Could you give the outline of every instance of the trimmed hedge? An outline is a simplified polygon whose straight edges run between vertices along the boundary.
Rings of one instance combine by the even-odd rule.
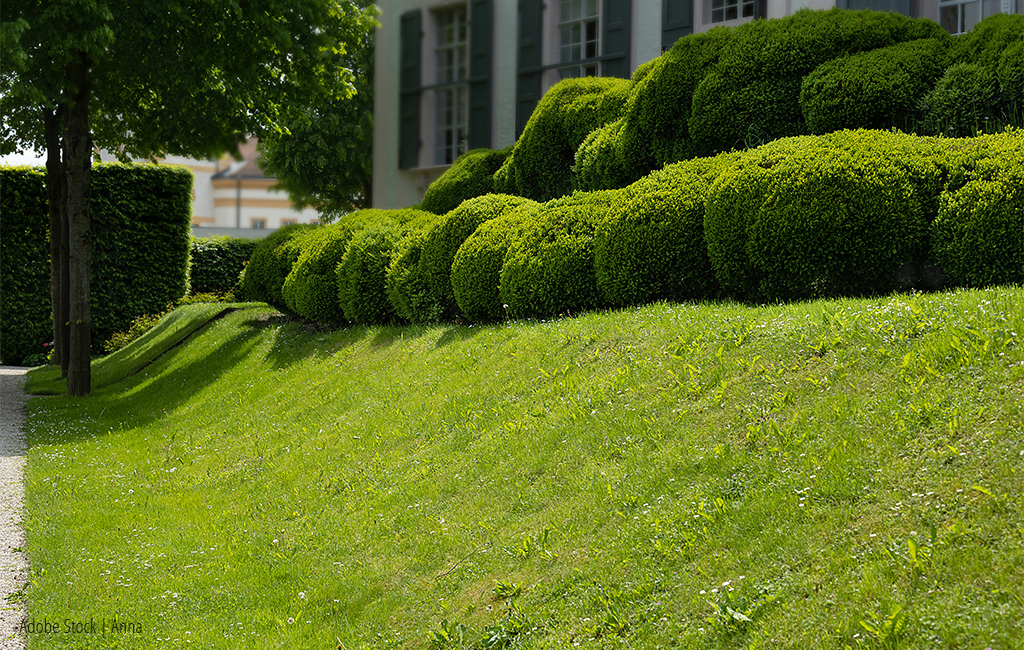
[[[563,314],[573,314],[603,306],[603,300],[597,284],[594,268],[594,234],[598,224],[615,202],[621,198],[623,190],[608,190],[596,192],[580,192],[548,202],[511,240],[502,265],[498,294],[512,317],[547,317]]]
[[[572,191],[572,173],[576,152],[585,139],[592,131],[618,118],[627,98],[631,85],[629,81],[615,78],[586,77],[577,79],[566,79],[553,86],[538,103],[509,157],[495,175],[494,192],[511,194],[542,201],[565,195]]]
[[[490,194],[467,200],[418,236],[410,236],[388,270],[388,296],[400,317],[419,323],[455,319],[460,313],[452,286],[451,270],[456,253],[465,240],[483,223],[501,216],[521,205],[532,202],[524,198],[506,195]]]
[[[288,308],[296,314],[312,321],[324,324],[338,324],[344,322],[344,314],[338,302],[337,279],[336,269],[343,257],[352,238],[362,229],[382,218],[385,211],[371,209],[358,211],[344,216],[335,223],[320,228],[295,243],[300,253],[283,283],[281,293]]]
[[[320,226],[305,224],[291,224],[278,229],[259,242],[246,267],[241,282],[241,292],[247,300],[265,302],[283,312],[292,313],[282,294],[282,290],[284,283],[301,252],[300,241],[315,232]]]
[[[393,322],[399,318],[387,297],[386,277],[388,268],[403,238],[432,224],[438,217],[432,213],[413,209],[377,210],[377,217],[353,237],[336,269],[338,301],[346,319],[359,324],[383,324]]]
[[[616,189],[626,186],[633,179],[625,161],[621,140],[624,127],[623,119],[618,119],[590,132],[575,154],[575,163],[572,169],[573,186],[576,191],[591,191],[607,189]]]
[[[941,134],[951,137],[968,137],[981,131],[994,129],[1000,121],[1000,89],[995,73],[990,69],[971,63],[960,63],[949,67],[935,86],[921,101],[922,121],[923,129],[929,133]]]
[[[438,215],[445,214],[456,208],[465,200],[494,192],[494,175],[511,153],[512,146],[501,150],[477,149],[468,151],[457,158],[451,167],[429,186],[424,196],[420,207],[424,210]]]
[[[511,243],[520,233],[541,211],[542,205],[531,201],[514,208],[500,217],[484,222],[468,237],[455,254],[451,269],[451,280],[454,296],[461,311],[466,318],[475,322],[490,322],[502,320],[508,315],[499,293],[499,284],[505,255]]]
[[[804,118],[810,133],[821,134],[843,129],[896,127],[909,132],[915,127],[919,118],[919,105],[923,96],[931,90],[942,75],[949,55],[950,38],[932,38],[908,42],[842,57],[820,65],[803,79],[799,101]]]
[[[36,167],[0,168],[0,232],[0,294],[0,357],[6,365],[21,364],[29,355],[44,354],[43,344],[53,339],[51,322],[49,224],[47,196],[45,186],[45,171]]]
[[[259,243],[259,239],[238,238],[219,236],[201,238],[193,237],[191,241],[190,292],[194,294],[201,293],[225,293],[232,290],[238,282],[239,276]]]
[[[932,237],[935,257],[950,283],[955,285],[977,287],[1010,283],[1024,283],[1024,166],[1019,161],[1015,172],[1003,175],[994,180],[973,180],[954,192],[943,194],[938,216],[933,225]]]
[[[98,353],[111,334],[125,329],[140,315],[162,311],[168,303],[182,297],[187,292],[191,218],[192,173],[183,168],[148,165],[98,164],[92,169],[90,206],[92,242],[90,291],[92,329],[91,346]],[[3,282],[3,360],[18,364],[26,355],[41,353],[43,343],[52,339],[50,320],[48,217],[43,173],[17,168],[0,169],[4,194],[2,216],[5,273],[16,268],[20,277],[35,278],[35,287],[22,286],[24,293],[15,293],[5,278]],[[34,249],[31,244],[18,244],[20,232],[43,243],[44,248]],[[43,251],[26,260],[18,257],[31,250]],[[32,185],[38,189],[40,199],[31,199]],[[17,211],[10,206],[22,206],[24,210],[40,210],[35,213]],[[18,316],[7,310],[18,307]]]
[[[710,155],[745,145],[750,146],[783,137],[808,133],[799,100],[802,78],[824,62],[846,55],[925,38],[944,38],[945,32],[932,20],[908,18],[895,13],[833,9],[828,11],[801,10],[785,18],[753,21],[739,26],[723,49],[714,70],[704,77],[695,89],[688,127],[696,155]]]
[[[705,201],[710,187],[719,174],[738,158],[740,154],[728,153],[712,158],[695,159],[673,164],[638,181],[626,189],[622,201],[615,205],[596,228],[594,250],[597,283],[606,303],[611,306],[637,305],[659,300],[707,299],[718,295],[718,285],[708,257],[704,236]]]
[[[908,288],[914,282],[927,254],[927,226],[934,218],[945,174],[944,153],[932,140],[891,132],[845,131],[819,137],[803,137],[780,140],[743,156],[738,163],[723,173],[710,189],[705,219],[705,233],[710,259],[719,281],[731,294],[744,298],[789,300],[845,295],[868,295]]]

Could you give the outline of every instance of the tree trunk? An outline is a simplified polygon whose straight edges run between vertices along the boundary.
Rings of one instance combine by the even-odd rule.
[[[65,181],[65,172],[61,154],[61,132],[64,122],[64,108],[54,111],[44,108],[44,127],[46,150],[46,181],[50,224],[51,296],[51,309],[54,362],[60,364],[62,376],[66,377],[68,369],[68,284],[67,227]]]
[[[67,379],[68,394],[75,396],[87,395],[91,389],[90,348],[91,338],[90,289],[90,268],[92,237],[89,208],[91,160],[92,152],[88,115],[90,95],[90,62],[83,53],[77,53],[68,67],[68,80],[74,90],[69,103],[64,142],[64,160],[66,171],[66,196],[68,236],[69,300],[69,361]]]

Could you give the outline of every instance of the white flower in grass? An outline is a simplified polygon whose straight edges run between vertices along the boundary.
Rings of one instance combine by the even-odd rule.
[[[299,598],[303,600],[307,599],[306,598],[306,593],[304,592],[299,592],[298,595]]]

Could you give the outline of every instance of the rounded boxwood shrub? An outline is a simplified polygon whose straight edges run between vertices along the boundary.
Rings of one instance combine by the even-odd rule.
[[[597,224],[621,195],[622,189],[594,192],[580,192],[548,202],[517,234],[510,243],[503,262],[499,285],[499,294],[503,304],[507,304],[509,314],[514,317],[547,317],[562,314],[573,314],[603,306],[603,300],[597,285],[594,267],[594,235]]]
[[[265,302],[282,311],[290,312],[281,292],[284,282],[301,251],[300,246],[301,239],[316,230],[317,226],[302,224],[291,224],[275,231],[259,242],[245,268],[242,283],[247,300]]]
[[[799,102],[810,133],[821,134],[843,129],[896,127],[909,132],[916,126],[921,98],[931,90],[946,68],[950,38],[934,38],[913,41],[850,55],[829,61],[819,66],[803,79]]]
[[[190,287],[191,293],[225,293],[232,290],[238,282],[239,275],[252,255],[260,240],[222,236],[218,237],[191,238]]]
[[[300,253],[282,287],[282,297],[290,310],[306,319],[323,324],[336,324],[344,322],[344,315],[338,303],[337,278],[336,270],[351,240],[360,230],[378,221],[388,219],[387,211],[368,209],[348,214],[332,224],[324,226],[302,240],[299,246]]]
[[[712,182],[739,154],[728,153],[712,158],[694,159],[670,165],[638,181],[627,188],[622,201],[614,205],[597,227],[595,235],[595,268],[598,287],[609,306],[639,305],[661,299],[676,300],[711,298],[717,293],[717,282],[710,264],[704,239],[704,216],[706,196]]]
[[[397,247],[405,236],[427,226],[438,218],[435,214],[413,209],[378,211],[383,216],[354,235],[336,269],[338,301],[347,320],[360,324],[380,324],[393,322],[399,318],[387,297],[386,275]]]
[[[631,175],[626,167],[621,140],[624,122],[620,119],[609,123],[591,132],[577,150],[572,171],[574,189],[580,191],[590,191],[625,187],[632,180]]]
[[[495,192],[514,194],[540,201],[568,194],[572,189],[572,171],[576,152],[585,139],[592,131],[618,118],[629,92],[630,81],[613,78],[588,77],[563,80],[551,88],[538,103],[506,162],[495,174]]]
[[[722,285],[739,297],[788,300],[844,295],[870,295],[908,287],[926,255],[926,226],[935,217],[932,211],[945,171],[938,161],[942,152],[932,141],[886,131],[845,131],[819,137],[802,137],[770,144],[746,156],[720,176],[709,193],[705,219],[705,232],[710,260]]]
[[[832,9],[827,11],[802,10],[784,18],[755,21],[738,26],[722,51],[715,69],[701,80],[694,92],[688,128],[697,155],[710,155],[745,145],[749,146],[808,132],[799,103],[802,78],[823,63],[841,56],[924,38],[943,38],[944,32],[938,24],[926,19],[915,19],[892,13]]]
[[[501,150],[479,149],[470,150],[458,157],[450,168],[428,187],[420,207],[424,210],[440,215],[445,214],[459,206],[464,200],[494,192],[494,174],[502,165],[513,148],[509,147]]]
[[[960,189],[942,196],[939,212],[932,229],[932,243],[935,258],[950,284],[975,287],[1013,283],[1024,283],[1024,159],[1018,159],[1012,171],[993,180],[981,179],[970,181]]]
[[[439,304],[429,298],[421,263],[424,240],[427,234],[438,223],[435,222],[429,226],[415,231],[402,238],[396,245],[385,274],[385,287],[388,300],[395,313],[400,319],[414,323],[429,323],[441,320]]]
[[[451,266],[451,280],[454,296],[461,312],[468,319],[475,322],[491,322],[500,320],[507,316],[499,291],[499,284],[504,258],[510,244],[518,235],[539,213],[542,208],[541,204],[530,201],[507,212],[500,217],[482,223],[457,250]]]
[[[990,69],[971,63],[960,63],[949,67],[935,86],[921,101],[922,123],[926,132],[954,137],[966,137],[982,131],[996,128],[1000,120],[1000,89],[995,73]]]

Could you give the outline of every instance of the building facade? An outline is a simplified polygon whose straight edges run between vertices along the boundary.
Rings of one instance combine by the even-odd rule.
[[[802,9],[871,9],[933,19],[953,34],[968,31],[981,19],[996,13],[1024,13],[1024,0],[381,0],[381,24],[376,37],[373,190],[375,207],[398,208],[420,203],[426,189],[464,151],[480,147],[498,149],[513,145],[541,96],[560,79],[590,75],[629,77],[638,66],[660,55],[681,37],[721,25],[734,26],[759,18],[780,18]]]

